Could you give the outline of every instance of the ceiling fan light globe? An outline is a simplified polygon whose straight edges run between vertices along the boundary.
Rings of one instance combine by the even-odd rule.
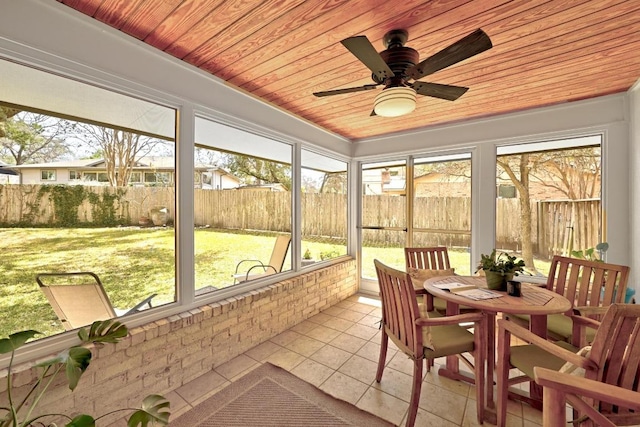
[[[374,110],[376,115],[384,117],[396,117],[408,114],[415,110],[416,104],[416,91],[409,87],[390,87],[381,91],[376,97],[374,101]]]

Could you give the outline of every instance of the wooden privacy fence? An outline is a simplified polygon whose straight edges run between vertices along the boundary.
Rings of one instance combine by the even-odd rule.
[[[291,193],[254,190],[207,190],[195,189],[194,194],[194,225],[225,229],[256,230],[271,232],[287,232],[291,230]],[[535,254],[549,258],[554,254],[567,254],[569,242],[573,238],[573,249],[584,249],[598,244],[601,219],[599,200],[532,202],[532,236]],[[471,199],[464,197],[417,197],[414,203],[414,228],[420,230],[414,234],[414,245],[445,245],[451,247],[470,247]],[[56,209],[47,192],[42,192],[40,185],[0,185],[0,223],[4,226],[56,225]],[[140,216],[149,216],[149,210],[155,207],[168,207],[171,221],[175,213],[175,190],[171,187],[129,187],[116,190],[110,187],[84,187],[84,191],[95,194],[94,199],[106,199],[105,195],[120,194],[114,200],[113,205],[120,224],[138,225]],[[301,196],[303,238],[332,238],[345,239],[347,232],[347,197],[339,194],[305,194]],[[363,200],[363,225],[406,228],[406,198],[396,196],[365,196]],[[520,208],[518,199],[497,199],[496,247],[517,251],[521,249]],[[396,231],[366,230],[363,234],[366,245],[404,246],[405,233]],[[95,221],[96,204],[86,198],[77,208],[79,224],[93,225]]]

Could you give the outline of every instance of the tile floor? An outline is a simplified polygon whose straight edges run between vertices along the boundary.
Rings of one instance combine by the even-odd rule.
[[[269,362],[285,369],[334,396],[352,403],[362,409],[377,415],[397,425],[404,425],[407,413],[412,379],[412,362],[390,343],[385,371],[381,382],[376,384],[375,377],[380,344],[380,332],[377,325],[381,312],[379,300],[361,295],[355,295],[235,358],[167,395],[171,402],[172,418],[177,417],[246,373],[265,362]],[[436,360],[436,367],[424,377],[416,425],[425,427],[476,426],[475,391],[473,386],[437,376],[437,368],[445,360]],[[526,405],[509,401],[507,422],[509,427],[532,427],[541,425],[541,412]]]

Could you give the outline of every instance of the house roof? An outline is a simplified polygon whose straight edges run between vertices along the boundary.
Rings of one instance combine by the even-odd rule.
[[[383,1],[265,0],[260,2],[195,0],[176,1],[154,0],[131,0],[127,2],[84,0],[58,0],[63,4],[222,79],[230,84],[328,130],[354,140],[595,97],[628,90],[640,76],[640,2],[596,0],[464,0],[442,1],[406,0],[402,2]],[[383,88],[320,98],[313,96],[314,92],[372,84],[371,71],[340,43],[344,38],[365,35],[376,51],[383,51],[382,37],[392,29],[406,29],[409,34],[408,46],[418,51],[420,62],[479,28],[491,38],[493,48],[422,78],[421,81],[469,87],[469,91],[454,102],[419,95],[416,111],[396,119],[370,116],[375,97]]]

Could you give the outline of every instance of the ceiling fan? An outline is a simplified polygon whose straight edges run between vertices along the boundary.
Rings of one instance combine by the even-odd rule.
[[[367,84],[363,86],[317,92],[312,94],[320,97],[372,90],[383,84],[383,89],[374,102],[374,109],[370,115],[393,117],[410,113],[414,110],[417,94],[453,101],[463,95],[469,88],[464,87],[417,81],[419,79],[490,49],[492,45],[491,40],[484,31],[478,29],[419,63],[419,53],[412,48],[404,46],[408,39],[408,31],[401,29],[397,29],[388,32],[382,39],[387,50],[378,53],[366,36],[357,36],[344,39],[340,42],[372,72],[372,78],[375,84]]]

